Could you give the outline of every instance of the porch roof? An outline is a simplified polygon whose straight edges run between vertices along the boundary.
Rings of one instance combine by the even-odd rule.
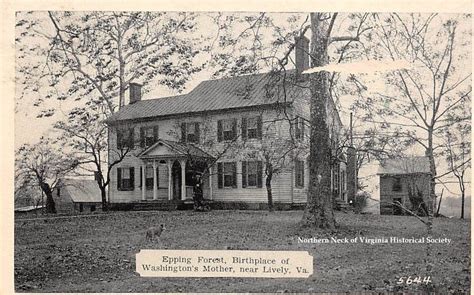
[[[181,158],[192,157],[209,159],[213,159],[213,156],[212,156],[201,149],[189,143],[184,143],[161,139],[158,139],[158,141],[142,152],[138,156],[139,158],[146,159],[158,159]]]

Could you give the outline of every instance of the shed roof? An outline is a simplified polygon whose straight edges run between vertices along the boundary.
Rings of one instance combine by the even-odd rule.
[[[62,188],[63,190],[67,190],[68,193],[73,202],[78,203],[76,202],[93,203],[97,203],[101,202],[101,192],[96,181],[88,179],[84,180],[85,179],[63,179]]]
[[[306,83],[295,83],[294,69],[286,72],[287,76],[283,80],[283,75],[272,72],[248,75],[212,80],[203,81],[195,88],[187,94],[153,99],[142,100],[125,106],[106,120],[107,123],[113,123],[119,121],[150,118],[180,114],[193,113],[250,107],[274,104],[278,102],[290,102],[297,97],[302,97],[310,93]],[[282,94],[285,93],[286,97]]]
[[[399,175],[406,174],[413,174],[418,173],[431,174],[429,158],[421,156],[419,157],[411,157],[401,158],[387,159],[379,166],[378,175],[385,174]]]

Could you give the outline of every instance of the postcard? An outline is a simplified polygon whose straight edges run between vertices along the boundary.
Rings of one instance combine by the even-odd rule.
[[[349,293],[373,293],[390,292],[460,294],[471,292],[470,260],[472,35],[472,18],[468,2],[414,1],[401,6],[342,1],[333,5],[308,1],[297,6],[281,1],[257,3],[179,1],[175,3],[138,1],[127,5],[110,1],[103,4],[4,2],[5,57],[5,97],[12,110],[5,113],[5,166],[11,169],[11,185],[3,192],[8,205],[2,209],[5,270],[1,293]]]

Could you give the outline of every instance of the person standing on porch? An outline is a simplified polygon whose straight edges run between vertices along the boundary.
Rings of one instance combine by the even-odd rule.
[[[202,183],[201,174],[196,174],[194,181],[193,190],[193,196],[195,204],[198,208],[202,207],[203,203],[203,196]]]

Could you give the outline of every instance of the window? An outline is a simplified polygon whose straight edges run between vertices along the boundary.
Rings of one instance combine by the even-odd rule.
[[[128,168],[117,168],[117,189],[121,191],[129,191],[134,189],[134,170],[133,166]]]
[[[233,121],[231,120],[224,120],[223,123],[223,139],[226,140],[232,140],[235,136],[234,137]]]
[[[151,166],[147,166],[145,169],[145,185],[147,190],[153,190],[154,185],[153,182],[153,167]],[[142,169],[144,168],[140,167],[140,178],[139,187],[142,188],[143,178]],[[157,186],[160,187],[159,178],[159,165],[156,170]]]
[[[295,139],[301,140],[304,139],[304,129],[305,125],[304,123],[304,119],[300,117],[297,117],[294,124],[295,135]]]
[[[149,127],[142,127],[140,128],[141,140],[141,147],[143,148],[147,148],[154,144],[158,139],[158,126],[153,126]]]
[[[117,148],[120,149],[124,149],[128,148],[129,149],[133,149],[134,147],[134,135],[133,137],[134,129],[132,128],[118,128],[117,131]]]
[[[236,130],[237,126],[237,120],[235,119],[230,119],[226,120],[219,120],[218,123],[218,141],[228,140],[232,140],[236,138],[237,134]]]
[[[295,163],[295,186],[299,188],[305,187],[304,186],[304,161],[296,160]]]
[[[242,162],[242,186],[243,188],[248,187],[256,187],[261,188],[262,186],[262,162],[260,161],[250,161],[246,162]]]
[[[154,185],[153,184],[153,167],[149,166],[147,166],[145,171],[145,181],[146,189],[148,190],[152,190]]]
[[[218,187],[221,188],[225,188],[230,187],[235,188],[237,187],[236,176],[236,163],[234,162],[228,162],[226,163],[218,163]]]
[[[397,192],[398,192],[402,191],[402,187],[401,178],[399,177],[395,177],[393,180],[392,191]]]
[[[261,139],[262,135],[262,123],[261,118],[259,115],[258,117],[246,118],[242,118],[242,138],[245,139]]]
[[[194,143],[199,143],[200,132],[199,131],[199,123],[195,122],[190,122],[192,123],[182,123],[181,126],[181,137],[183,142]]]

